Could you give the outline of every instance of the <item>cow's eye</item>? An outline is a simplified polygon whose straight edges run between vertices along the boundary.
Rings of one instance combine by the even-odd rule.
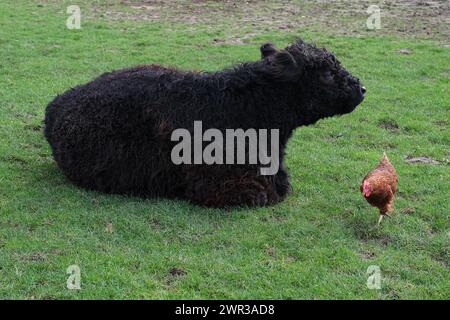
[[[331,72],[328,71],[323,73],[320,76],[320,81],[325,84],[331,84],[333,81],[333,77],[331,73]]]

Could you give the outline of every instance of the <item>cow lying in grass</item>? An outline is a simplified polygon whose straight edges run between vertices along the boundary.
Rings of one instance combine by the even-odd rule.
[[[89,83],[75,87],[56,97],[47,107],[45,121],[45,135],[52,148],[54,159],[68,178],[79,186],[108,193],[128,194],[146,197],[165,197],[186,199],[201,205],[216,207],[245,205],[258,206],[272,204],[283,200],[290,191],[289,177],[284,162],[286,144],[296,127],[312,124],[322,118],[349,113],[363,100],[365,91],[359,80],[343,68],[332,53],[299,40],[282,50],[269,43],[261,47],[262,59],[241,64],[219,72],[190,72],[153,65],[147,65],[105,73]],[[271,174],[260,174],[261,163],[231,164],[175,163],[171,157],[173,149],[178,143],[171,138],[174,130],[182,128],[193,134],[195,121],[201,121],[203,130],[214,128],[225,134],[226,129],[277,130],[279,147],[275,156],[278,163],[278,172]],[[246,157],[250,157],[251,147],[246,146]]]

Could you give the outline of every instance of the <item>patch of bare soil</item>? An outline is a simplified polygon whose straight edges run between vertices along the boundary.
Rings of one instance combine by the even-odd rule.
[[[410,36],[440,40],[448,44],[450,37],[450,0],[431,1],[425,0],[278,0],[249,0],[245,1],[229,0],[137,0],[119,0],[118,5],[109,7],[101,6],[94,7],[94,13],[116,20],[129,19],[136,20],[176,22],[191,25],[202,24],[225,31],[229,39],[217,39],[216,43],[226,43],[230,41],[241,42],[243,38],[235,38],[245,33],[249,37],[275,29],[279,29],[293,32],[303,28],[314,31],[345,35],[365,35],[369,34]],[[366,22],[370,15],[366,10],[372,5],[377,5],[380,9],[380,29],[370,30],[367,26]]]
[[[169,272],[170,275],[175,277],[179,276],[183,276],[187,274],[188,273],[184,270],[183,269],[174,267],[175,268],[171,268]]]
[[[392,132],[396,131],[399,129],[399,125],[398,124],[395,120],[390,119],[386,119],[380,121],[378,126],[381,128],[388,130]]]
[[[405,161],[408,163],[415,163],[434,164],[439,164],[442,162],[433,159],[429,157],[424,156],[416,157],[411,156],[407,156]]]

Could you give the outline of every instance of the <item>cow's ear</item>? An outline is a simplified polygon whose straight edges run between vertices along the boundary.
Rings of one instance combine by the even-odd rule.
[[[276,53],[280,51],[274,44],[269,42],[270,43],[266,43],[261,46],[260,49],[262,59],[263,59]]]
[[[267,62],[269,71],[271,75],[275,78],[282,80],[288,81],[293,80],[300,75],[300,71],[298,66],[293,56],[289,52],[285,50],[281,50],[273,54],[267,58]]]

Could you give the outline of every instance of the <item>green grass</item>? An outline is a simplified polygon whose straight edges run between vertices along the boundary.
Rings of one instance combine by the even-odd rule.
[[[187,27],[180,23],[137,21],[114,21],[104,18],[82,20],[82,30],[66,30],[65,6],[54,4],[37,5],[34,1],[2,2],[0,6],[0,167],[0,298],[44,299],[49,298],[155,298],[274,298],[405,299],[450,298],[450,275],[448,266],[449,162],[450,137],[448,128],[450,92],[449,81],[449,49],[430,41],[385,36],[347,37],[310,32],[287,33],[278,30],[256,35],[240,45],[216,45],[213,40],[226,32],[200,24]],[[351,115],[321,121],[313,126],[298,129],[289,144],[287,162],[292,178],[294,192],[281,204],[269,208],[225,210],[206,209],[178,201],[154,200],[108,195],[83,190],[71,185],[57,168],[41,130],[45,106],[56,95],[105,71],[145,63],[157,63],[199,70],[216,70],[234,63],[259,58],[258,45],[270,39],[282,47],[299,35],[333,50],[348,69],[360,77],[368,89],[366,101]],[[377,212],[366,203],[359,193],[360,180],[378,161],[383,151],[387,151],[399,174],[399,191],[395,216],[376,229]],[[368,290],[366,270],[371,264],[380,266],[383,277],[382,290]],[[67,267],[74,264],[81,267],[81,291],[66,289]],[[429,157],[441,161],[440,165],[410,164],[404,161],[408,155]],[[409,48],[413,52],[407,55],[398,53],[398,48]],[[172,268],[183,270],[181,275],[171,275]],[[111,233],[105,229],[109,223],[113,226]]]

